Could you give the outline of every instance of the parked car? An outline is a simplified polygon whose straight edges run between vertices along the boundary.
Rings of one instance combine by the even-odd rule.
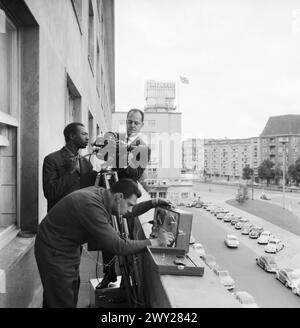
[[[250,231],[254,226],[255,228],[255,225],[248,223],[246,224],[242,227],[241,234],[246,235],[248,235]]]
[[[228,214],[227,212],[223,218],[223,222],[231,222],[231,219],[234,218],[234,214],[229,212]]]
[[[193,207],[193,204],[191,202],[187,202],[185,206],[188,207]]]
[[[207,209],[208,206],[212,206],[213,204],[210,202],[204,202],[202,206],[204,209]]]
[[[217,217],[217,219],[223,220],[223,219],[226,214],[224,213],[218,213],[216,217]]]
[[[296,295],[300,296],[300,282],[297,282],[297,284],[296,282],[292,288],[292,292]]]
[[[195,243],[195,239],[191,234],[190,239],[189,245],[190,244],[191,245]]]
[[[249,237],[253,239],[257,239],[263,231],[263,228],[261,227],[254,227],[254,228],[250,230],[249,235]]]
[[[277,279],[281,282],[288,288],[292,288],[296,286],[297,286],[300,281],[300,274],[299,270],[294,270],[290,268],[282,268],[284,269],[280,269],[276,274],[276,279]]]
[[[232,217],[231,221],[231,225],[235,225],[238,221],[239,222],[242,217],[238,215],[234,215],[236,216]]]
[[[203,259],[207,266],[212,269],[215,265],[217,265],[216,261],[214,256],[209,254],[205,254],[203,257]]]
[[[214,212],[217,208],[217,206],[216,205],[212,205],[210,206],[209,206],[205,209],[208,211],[213,214]]]
[[[245,224],[249,223],[249,220],[244,218],[241,218],[235,225],[235,229],[239,230],[242,229],[242,228]]]
[[[195,205],[196,208],[201,208],[203,206],[203,202],[201,201],[197,201]]]
[[[217,207],[215,208],[212,210],[211,209],[211,213],[215,215],[216,216],[218,215],[216,214],[223,213],[223,209],[221,207]]]
[[[267,231],[263,231],[260,235],[257,241],[259,245],[260,244],[268,244],[270,238],[275,237],[270,233],[272,232]]]
[[[206,254],[205,250],[202,244],[200,243],[196,243],[194,244],[193,244],[192,248],[193,246],[193,248],[199,256],[200,258],[204,258],[204,257]]]
[[[186,204],[184,202],[180,201],[177,206],[184,206]]]
[[[236,236],[234,235],[229,234],[227,235],[226,236],[224,240],[225,245],[230,248],[237,248],[239,246],[239,242]]]
[[[268,243],[265,247],[265,252],[268,253],[276,253],[283,249],[284,248],[284,244],[283,243],[280,239],[276,238],[271,238]]]
[[[235,282],[229,274],[228,270],[222,270],[219,269],[215,271],[215,273],[218,277],[220,281],[227,290],[231,290],[235,288]]]
[[[259,266],[267,272],[269,272],[276,273],[279,269],[279,268],[273,256],[264,255],[257,258],[256,257],[256,262],[258,266]]]
[[[247,292],[245,291],[236,291],[238,292],[234,292],[233,295],[241,304],[243,308],[258,308],[258,306],[255,301],[253,296]]]

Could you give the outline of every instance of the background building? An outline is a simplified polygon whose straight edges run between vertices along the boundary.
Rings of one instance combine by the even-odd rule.
[[[261,161],[268,159],[270,159],[275,165],[279,165],[283,169],[283,160],[284,146],[281,141],[283,137],[286,142],[285,146],[286,156],[286,163],[287,167],[292,164],[295,164],[295,162],[300,156],[300,115],[283,115],[279,116],[270,117],[263,131],[260,136],[261,152]]]
[[[259,143],[258,138],[251,138],[247,139],[218,139],[220,140],[210,139],[204,141],[204,164],[205,176],[209,178],[217,178],[229,180],[238,180],[242,178],[243,172],[243,168],[248,165],[255,170],[253,171],[257,173],[257,169],[260,163],[259,154]]]
[[[42,190],[42,167],[44,156],[61,148],[64,144],[63,129],[69,122],[76,121],[84,123],[92,139],[101,132],[111,129],[111,113],[114,109],[115,98],[114,73],[114,0],[62,0],[58,1],[48,0],[0,0],[1,17],[5,23],[5,28],[1,24],[0,43],[0,229],[0,307],[23,307],[40,305],[42,290],[33,252],[34,238],[23,238],[17,235],[20,230],[35,233],[39,222],[46,215],[46,202]]]
[[[190,172],[188,171],[198,174],[203,174],[204,166],[204,139],[198,139],[193,138],[185,140],[182,143],[182,167],[184,171]]]
[[[148,80],[145,85],[145,101],[146,99],[145,111],[156,112],[174,111],[177,108],[174,106],[175,96],[175,82],[162,82],[158,81]]]

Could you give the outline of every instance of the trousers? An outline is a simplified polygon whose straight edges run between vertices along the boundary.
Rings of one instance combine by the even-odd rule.
[[[50,247],[37,237],[35,243],[35,248],[34,248],[37,264],[43,287],[43,307],[48,308],[76,308],[78,300],[79,282],[80,249],[66,252]]]

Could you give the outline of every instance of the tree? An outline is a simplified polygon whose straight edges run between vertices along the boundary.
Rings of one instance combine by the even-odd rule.
[[[300,158],[298,158],[295,163],[294,165],[290,165],[288,168],[288,174],[296,183],[297,185],[297,187],[300,182]]]
[[[270,181],[270,180],[274,178],[274,171],[273,166],[274,168],[274,164],[271,160],[267,159],[263,161],[258,168],[258,175],[260,179],[265,180],[267,181],[267,185],[269,185]]]
[[[281,165],[276,165],[274,169],[274,174],[275,184],[279,184],[279,179],[280,181],[281,177],[283,177],[283,172],[280,166]]]
[[[243,174],[242,178],[245,180],[249,180],[251,177],[253,173],[253,169],[249,167],[251,166],[247,165],[243,168]]]
[[[244,185],[240,184],[238,188],[237,195],[236,194],[236,199],[239,203],[243,204],[248,198],[248,189],[246,185]]]

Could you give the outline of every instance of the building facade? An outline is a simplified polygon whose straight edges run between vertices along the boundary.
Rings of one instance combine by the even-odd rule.
[[[284,152],[286,155],[286,168],[290,165],[295,164],[295,162],[300,156],[300,115],[284,115],[282,116],[278,116],[270,117],[263,131],[260,136],[261,152],[261,161],[268,159],[272,161],[275,165],[283,169]]]
[[[145,108],[145,112],[149,111],[152,112],[157,112],[174,111],[176,108],[174,104],[176,91],[175,90],[175,82],[163,82],[151,80],[147,80],[145,86],[145,97],[146,103]]]
[[[209,178],[217,178],[229,181],[230,180],[238,180],[242,178],[243,174],[243,168],[248,165],[254,169],[254,173],[256,174],[258,167],[260,163],[259,140],[258,138],[250,138],[248,139],[209,139],[204,141],[204,164],[205,176]]]
[[[204,139],[203,139],[189,138],[191,139],[184,140],[182,143],[182,169],[188,172],[192,172],[198,174],[203,174],[204,166]]]
[[[42,167],[44,156],[64,146],[63,128],[72,121],[82,122],[88,129],[91,141],[100,133],[111,129],[111,114],[114,110],[115,95],[114,84],[114,0],[22,0],[16,1],[0,0],[0,163],[1,167],[0,174],[0,307],[24,307],[40,305],[42,290],[33,253],[34,237],[38,225],[46,213],[46,202],[42,190]]]

